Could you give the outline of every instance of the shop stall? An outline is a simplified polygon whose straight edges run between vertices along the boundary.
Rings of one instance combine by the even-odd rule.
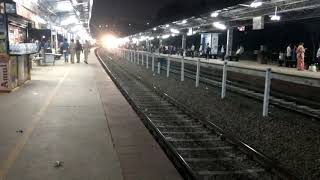
[[[15,3],[13,2],[6,2],[6,1],[0,4],[1,13],[0,16],[0,66],[2,67],[0,70],[0,91],[10,91],[19,86],[25,83],[26,81],[31,79],[30,68],[31,70],[31,62],[30,55],[31,55],[37,52],[37,47],[38,47],[36,43],[27,43],[28,27],[30,23],[28,20],[16,14]]]

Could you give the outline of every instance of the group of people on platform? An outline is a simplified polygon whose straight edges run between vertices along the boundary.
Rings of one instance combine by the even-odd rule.
[[[298,44],[298,46],[290,44],[287,46],[286,51],[286,56],[285,58],[287,66],[292,66],[296,65],[297,69],[300,71],[306,70],[305,69],[305,53],[307,49],[307,48],[304,47],[304,42],[303,44],[302,42]],[[316,55],[316,59],[314,63],[319,66],[320,62],[320,46],[319,48]],[[293,63],[295,64],[292,64]]]
[[[84,55],[84,63],[88,64],[88,57],[90,52],[91,46],[89,42],[89,41],[86,40],[84,44],[82,45],[79,40],[74,41],[72,38],[70,44],[69,44],[67,39],[64,39],[63,43],[60,44],[61,53],[62,51],[63,53],[65,63],[68,63],[69,61],[69,54],[70,56],[70,61],[73,65],[75,62],[75,56],[78,64],[79,63],[80,63],[81,54],[83,53]]]

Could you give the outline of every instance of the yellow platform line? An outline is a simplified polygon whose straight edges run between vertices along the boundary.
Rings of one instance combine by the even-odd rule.
[[[44,104],[40,110],[33,116],[32,122],[30,127],[25,131],[24,132],[23,136],[19,139],[14,147],[10,152],[6,159],[2,164],[0,168],[0,180],[5,180],[6,176],[8,172],[15,162],[25,145],[40,121],[42,116],[43,116],[46,111],[60,88],[68,75],[70,71],[70,68],[65,72],[63,77],[56,86],[53,90],[49,97],[46,100]]]

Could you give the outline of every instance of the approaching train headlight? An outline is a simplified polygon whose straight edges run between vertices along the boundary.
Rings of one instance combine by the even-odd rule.
[[[118,39],[117,37],[111,34],[107,35],[102,38],[102,43],[104,48],[113,49],[113,48],[117,48],[119,44]]]

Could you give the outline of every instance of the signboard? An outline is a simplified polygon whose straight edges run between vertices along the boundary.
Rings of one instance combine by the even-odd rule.
[[[254,17],[253,20],[253,30],[259,30],[264,29],[264,17],[262,16],[258,16],[260,17]]]
[[[219,43],[218,45],[219,38],[219,34],[217,33],[212,33],[212,37],[211,48],[211,54],[216,54],[214,55],[218,54],[218,47]]]
[[[6,2],[5,5],[5,10],[7,14],[16,14],[17,12],[16,7],[16,3],[14,2]]]
[[[219,38],[219,34],[217,33],[203,33],[205,34],[201,34],[201,44],[200,51],[203,53],[205,53],[208,46],[211,48],[211,54],[218,54],[218,48]]]
[[[8,55],[0,54],[0,91],[6,91],[10,90],[10,86],[8,85],[10,85],[9,81],[10,83],[9,68],[9,57],[7,56]]]

